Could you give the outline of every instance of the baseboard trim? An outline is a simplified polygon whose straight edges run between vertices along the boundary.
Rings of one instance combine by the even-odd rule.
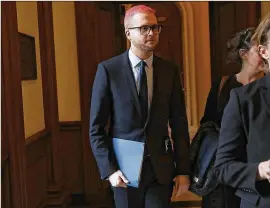
[[[84,194],[82,193],[72,193],[71,196],[71,200],[69,204],[70,205],[82,205],[80,206],[85,205],[89,205],[89,204],[86,199]]]
[[[174,201],[172,202],[171,203],[171,207],[173,208],[188,207],[201,207],[201,203],[202,205],[201,201]]]

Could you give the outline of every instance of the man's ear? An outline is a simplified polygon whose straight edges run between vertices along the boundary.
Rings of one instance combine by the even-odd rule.
[[[266,48],[265,46],[261,45],[259,45],[258,48],[259,55],[264,59],[266,59],[266,60],[270,58],[270,56],[269,52]]]
[[[125,31],[126,37],[130,40],[131,39],[130,34],[130,32],[127,28]]]
[[[239,55],[241,58],[242,59],[246,59],[247,57],[247,53],[245,52],[248,52],[244,49],[240,49],[239,51]]]

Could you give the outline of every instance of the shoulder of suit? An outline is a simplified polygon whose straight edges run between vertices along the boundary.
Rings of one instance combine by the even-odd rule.
[[[117,56],[115,56],[107,60],[105,60],[99,63],[100,64],[107,68],[107,67],[112,66],[119,66],[120,63],[118,62],[120,62],[125,58],[127,57],[124,57],[128,55],[125,53],[127,52],[123,53]]]
[[[238,95],[241,100],[249,100],[253,97],[260,93],[260,89],[264,80],[264,78],[262,78],[260,79],[252,82],[242,87],[236,88],[234,89],[235,91]]]
[[[157,63],[155,64],[163,64],[169,66],[167,67],[177,68],[177,65],[174,63],[168,60],[162,58],[158,56],[154,55],[154,59]]]
[[[100,62],[99,64],[103,65],[107,70],[113,69],[111,70],[119,68],[119,66],[123,64],[126,59],[128,59],[128,55],[127,51],[117,56],[111,58],[107,60]],[[166,66],[166,69],[173,68],[173,69],[178,68],[176,64],[174,63],[157,56],[154,55],[154,60],[158,66],[162,65]]]

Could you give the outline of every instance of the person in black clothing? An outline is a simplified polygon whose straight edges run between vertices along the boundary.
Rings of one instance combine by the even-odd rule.
[[[235,34],[232,38],[227,41],[227,63],[231,63],[235,62],[241,64],[242,67],[239,73],[226,77],[225,79],[221,78],[217,81],[213,82],[212,87],[209,93],[206,105],[204,115],[200,122],[202,124],[208,121],[214,122],[220,126],[223,115],[223,111],[229,100],[230,95],[230,91],[235,88],[240,87],[249,83],[263,76],[262,70],[263,64],[262,60],[258,54],[257,50],[257,46],[252,44],[251,38],[254,33],[255,29],[251,28],[247,29]],[[206,196],[202,197],[202,208],[235,208],[240,207],[240,199],[235,194],[235,190],[228,186],[223,185],[219,185],[216,189]]]
[[[219,141],[219,145],[216,156],[215,166],[220,183],[228,185],[237,189],[235,194],[241,198],[241,208],[270,208],[270,66],[270,13],[268,13],[258,26],[252,39],[254,43],[258,45],[258,51],[264,62],[264,77],[243,87],[231,90],[230,99],[224,111],[224,115],[222,119]]]

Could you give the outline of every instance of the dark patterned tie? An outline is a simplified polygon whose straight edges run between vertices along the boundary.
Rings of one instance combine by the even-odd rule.
[[[144,122],[146,122],[148,114],[148,95],[147,78],[145,69],[146,63],[143,61],[141,61],[140,64],[140,84],[139,99],[141,110],[142,115]]]

